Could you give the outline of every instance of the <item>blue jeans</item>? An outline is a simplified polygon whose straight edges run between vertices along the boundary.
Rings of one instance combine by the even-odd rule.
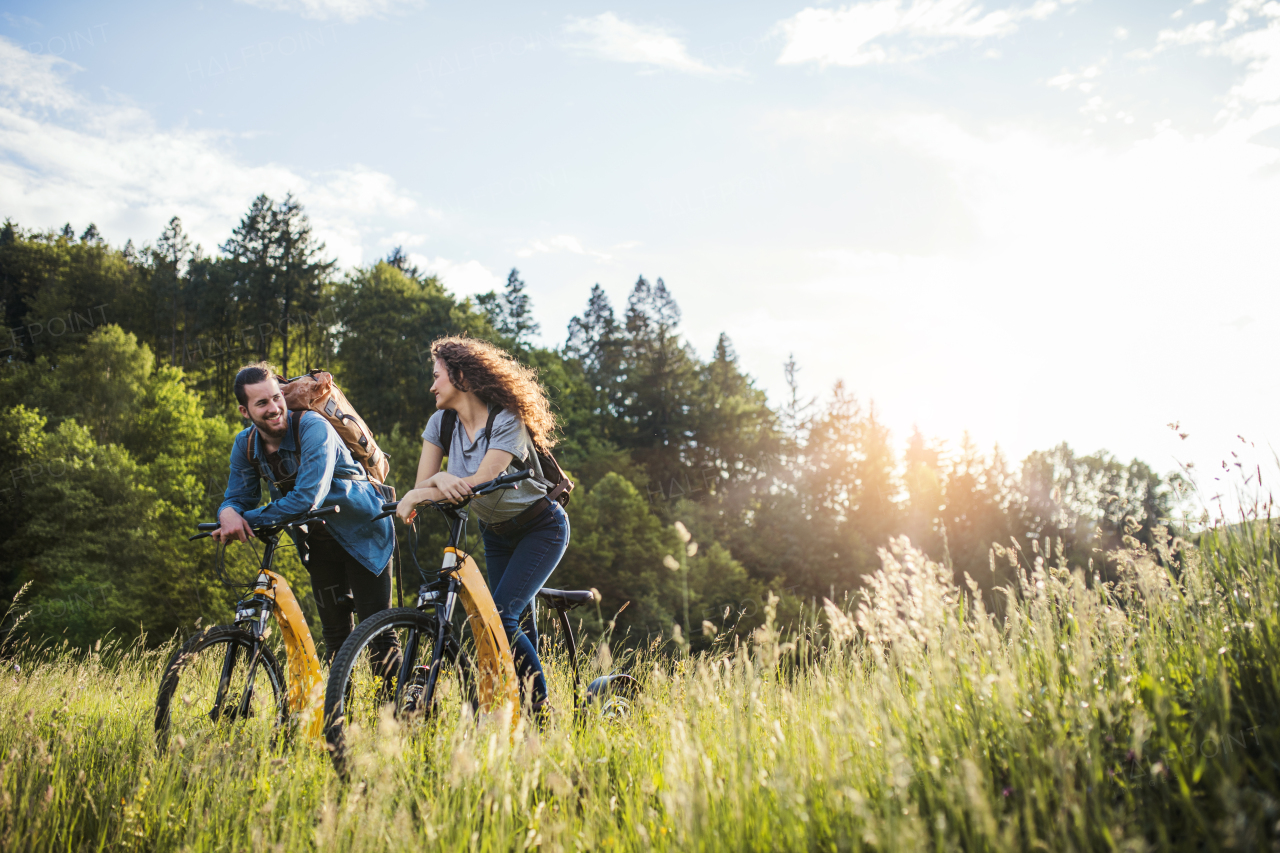
[[[486,562],[492,595],[510,644],[522,693],[529,684],[529,700],[535,704],[547,699],[546,682],[536,649],[537,633],[532,619],[520,620],[539,590],[543,587],[564,554],[570,538],[569,519],[559,504],[552,502],[551,506],[536,518],[504,534],[498,534],[483,528]]]

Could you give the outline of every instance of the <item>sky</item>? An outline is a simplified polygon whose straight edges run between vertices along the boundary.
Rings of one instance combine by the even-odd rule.
[[[1280,252],[1280,1],[1130,2],[1126,0],[873,0],[853,3],[437,4],[415,0],[216,0],[120,3],[0,0],[0,215],[31,229],[95,224],[110,243],[153,241],[173,215],[212,253],[259,193],[297,196],[333,257],[347,268],[376,261],[398,245],[460,295],[498,288],[514,266],[528,284],[545,344],[556,346],[598,282],[621,313],[636,277],[663,278],[683,309],[683,332],[704,359],[727,332],[745,369],[776,404],[785,392],[782,363],[795,356],[804,393],[822,399],[840,379],[904,441],[915,427],[955,448],[963,434],[1016,460],[1066,440],[1075,450],[1141,458],[1163,472],[1191,463],[1207,499],[1222,491],[1223,460],[1274,472],[1280,405],[1271,385]]]

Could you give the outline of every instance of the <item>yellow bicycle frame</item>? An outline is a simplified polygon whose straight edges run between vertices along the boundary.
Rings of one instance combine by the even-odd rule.
[[[285,578],[271,570],[262,570],[254,592],[272,600],[274,614],[280,627],[285,648],[289,675],[287,700],[290,712],[298,717],[300,730],[310,737],[322,737],[323,689],[321,681],[321,669],[311,632],[296,598]]]
[[[475,662],[478,673],[477,691],[482,711],[494,711],[504,704],[511,708],[513,726],[518,722],[520,711],[518,682],[508,641],[498,612],[487,585],[472,557],[452,547],[445,547],[444,567],[461,583],[459,597],[467,614],[475,644]]]

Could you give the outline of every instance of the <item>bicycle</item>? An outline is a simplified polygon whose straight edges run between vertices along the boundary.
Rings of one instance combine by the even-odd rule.
[[[209,735],[230,724],[260,721],[273,730],[293,720],[305,735],[318,738],[323,732],[318,698],[321,670],[312,635],[296,598],[285,578],[271,570],[281,534],[340,511],[338,506],[317,508],[288,523],[252,528],[256,537],[264,543],[258,574],[253,584],[236,584],[227,576],[220,550],[216,570],[224,587],[249,589],[236,605],[234,624],[212,626],[188,639],[167,664],[156,699],[155,732],[158,747],[163,751],[173,736],[188,740]],[[264,643],[269,635],[269,618],[274,615],[281,631],[289,674],[287,681],[273,651]],[[221,526],[215,522],[197,524],[197,532],[189,541],[208,537]],[[266,680],[268,691],[257,690],[259,671]]]
[[[509,644],[493,599],[474,559],[458,546],[465,536],[466,517],[459,512],[473,498],[511,487],[532,475],[528,470],[496,478],[473,487],[471,497],[456,503],[430,501],[420,505],[439,511],[450,524],[441,570],[433,581],[422,575],[416,606],[388,609],[362,622],[344,643],[331,665],[325,700],[325,732],[336,771],[345,779],[349,770],[348,730],[352,725],[375,726],[387,705],[395,720],[424,723],[441,716],[441,708],[447,706],[461,714],[510,710],[512,726],[519,722],[520,708],[518,684]],[[597,700],[605,717],[625,711],[626,702],[638,692],[638,681],[626,674],[599,677],[588,686],[586,702],[579,704],[580,682],[576,643],[567,613],[597,598],[593,591],[543,588],[536,598],[556,610],[566,642],[573,674],[573,706],[577,715]],[[400,658],[379,670],[369,651],[372,643],[392,633],[398,642]],[[473,662],[454,631],[451,619],[460,600],[466,613],[476,658]],[[382,518],[395,512],[397,503],[385,503]],[[358,674],[367,669],[371,677],[364,681]]]

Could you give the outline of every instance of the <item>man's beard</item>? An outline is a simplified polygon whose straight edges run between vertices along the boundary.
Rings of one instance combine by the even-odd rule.
[[[256,418],[251,418],[252,423],[264,434],[272,438],[283,438],[288,430],[288,423],[289,415],[287,411],[275,422],[279,425],[274,427],[264,420]]]

